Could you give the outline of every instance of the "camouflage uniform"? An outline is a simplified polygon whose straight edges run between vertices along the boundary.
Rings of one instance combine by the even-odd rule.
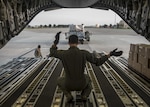
[[[35,57],[37,58],[41,58],[42,56],[40,48],[36,48],[34,52]]]
[[[57,50],[57,47],[53,45],[50,49],[50,56],[53,57],[57,58],[61,60],[63,64],[65,72],[65,76],[63,77],[59,77],[57,83],[58,81],[58,85],[60,88],[64,93],[67,97],[67,94],[70,94],[70,91],[82,91],[81,95],[86,96],[88,97],[90,93],[92,88],[91,83],[91,81],[88,75],[84,74],[84,72],[85,66],[87,61],[97,65],[98,66],[103,64],[109,58],[106,56],[104,56],[100,58],[96,58],[93,54],[88,52],[89,51],[84,50],[80,50],[79,48],[74,46],[69,48],[68,50]]]

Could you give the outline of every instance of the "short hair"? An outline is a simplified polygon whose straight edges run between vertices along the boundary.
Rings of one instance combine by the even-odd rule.
[[[39,46],[38,44],[38,48],[41,48],[40,44]]]
[[[78,36],[76,35],[72,35],[70,36],[69,37],[69,44],[74,44],[78,43]]]

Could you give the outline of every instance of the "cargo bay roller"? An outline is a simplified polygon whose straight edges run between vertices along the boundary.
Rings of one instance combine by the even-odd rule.
[[[44,10],[47,11],[63,8],[92,8],[109,10],[110,9],[117,13],[135,32],[142,35],[143,36],[148,40],[150,40],[150,0],[0,0],[0,48],[1,48],[13,37],[19,34],[38,13]]]

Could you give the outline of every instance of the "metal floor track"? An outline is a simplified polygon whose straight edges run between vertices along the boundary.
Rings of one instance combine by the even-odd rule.
[[[93,89],[86,103],[81,100],[80,91],[73,91],[72,94],[74,99],[73,99],[72,103],[66,103],[66,98],[62,92],[57,85],[57,77],[64,75],[64,70],[61,61],[54,58],[44,59],[26,58],[20,57],[17,59],[15,59],[0,67],[0,107],[150,107],[150,85],[149,81],[148,81],[132,71],[128,65],[126,58],[110,58],[107,62],[100,66],[96,66],[90,63],[86,63],[85,73],[90,77],[92,81],[92,85]]]

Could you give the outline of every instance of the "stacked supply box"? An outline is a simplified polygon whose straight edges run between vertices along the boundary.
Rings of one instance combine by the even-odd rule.
[[[129,57],[128,62],[129,66],[130,66],[134,69],[139,73],[145,76],[150,79],[150,45],[144,44],[131,44],[130,47]]]

